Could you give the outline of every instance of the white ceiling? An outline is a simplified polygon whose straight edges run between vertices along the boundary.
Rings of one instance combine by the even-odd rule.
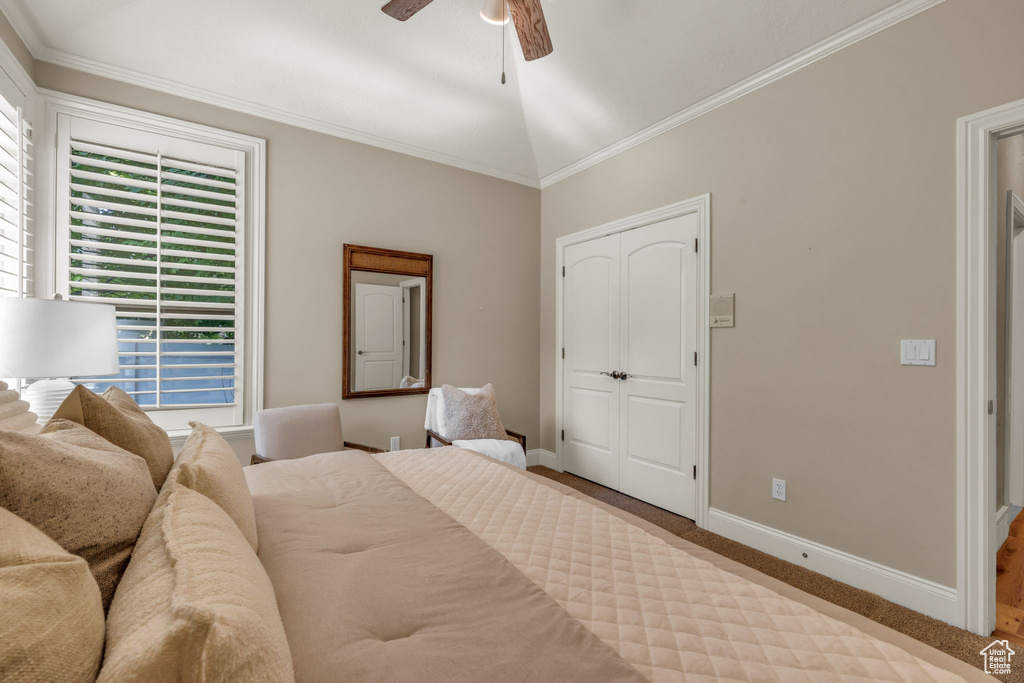
[[[891,6],[895,0],[543,0],[555,51],[544,59],[525,63],[511,24],[507,33],[508,85],[500,85],[502,34],[477,16],[484,0],[437,0],[404,24],[381,13],[382,0],[0,0],[0,6],[37,57],[194,96],[208,95],[218,101],[370,143],[452,163],[531,184],[663,120]]]

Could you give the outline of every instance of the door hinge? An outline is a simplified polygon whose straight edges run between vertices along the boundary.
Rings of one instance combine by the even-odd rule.
[[[695,238],[695,252],[698,252],[699,254],[699,238]]]
[[[564,265],[562,268],[562,277],[565,277],[566,275],[566,268]]]
[[[561,440],[564,441],[565,439],[565,429],[561,430]]]
[[[561,355],[562,359],[565,359],[566,355],[565,347],[562,347],[561,351]]]
[[[990,415],[994,414],[994,403],[993,399],[988,401],[987,410],[988,414]]]
[[[695,464],[693,467],[693,479],[696,480],[697,476],[697,468]]]
[[[698,364],[698,353],[696,352],[694,352],[694,366],[697,366]]]

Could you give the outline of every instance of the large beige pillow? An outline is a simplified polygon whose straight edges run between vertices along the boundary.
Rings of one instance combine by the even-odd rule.
[[[165,486],[143,531],[108,615],[106,654],[98,681],[111,683],[201,681],[258,681],[285,682],[294,680],[291,657],[272,585],[258,558],[235,524],[220,507],[199,493],[172,482]]]
[[[487,383],[477,394],[470,394],[450,385],[444,384],[442,388],[447,429],[447,433],[443,435],[448,441],[484,439],[516,440],[507,433],[498,413],[493,385]]]
[[[167,433],[152,421],[142,408],[124,391],[116,387],[109,387],[101,397],[82,386],[77,386],[54,413],[53,419],[64,419],[83,425],[115,445],[144,459],[149,468],[156,491],[160,489],[174,461],[173,450]]]
[[[33,525],[69,552],[85,558],[95,577],[106,609],[129,559],[136,540],[157,496],[145,460],[110,443],[85,427],[66,420],[52,420],[39,435],[0,431],[0,505]]]
[[[168,478],[167,485],[177,482],[208,497],[220,506],[236,524],[254,551],[259,550],[253,502],[241,464],[228,443],[214,429],[197,422],[192,422],[193,431],[184,446]]]
[[[86,561],[66,551],[43,533],[11,512],[0,508],[0,677],[5,681],[35,683],[93,681],[99,669],[103,651],[105,630],[104,615],[99,589]]]

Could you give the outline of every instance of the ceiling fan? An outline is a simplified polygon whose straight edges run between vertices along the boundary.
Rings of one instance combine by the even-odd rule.
[[[553,47],[541,5],[539,0],[507,0],[508,8],[517,31],[526,61],[532,61],[543,57],[553,52]],[[392,0],[382,7],[383,12],[400,21],[405,21],[427,6],[433,0]],[[500,23],[508,22],[506,18]]]

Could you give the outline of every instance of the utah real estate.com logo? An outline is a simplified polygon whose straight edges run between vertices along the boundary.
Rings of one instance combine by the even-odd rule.
[[[1011,674],[1011,659],[1016,654],[1007,640],[996,640],[985,648],[979,652],[984,659],[984,671],[988,674]]]

